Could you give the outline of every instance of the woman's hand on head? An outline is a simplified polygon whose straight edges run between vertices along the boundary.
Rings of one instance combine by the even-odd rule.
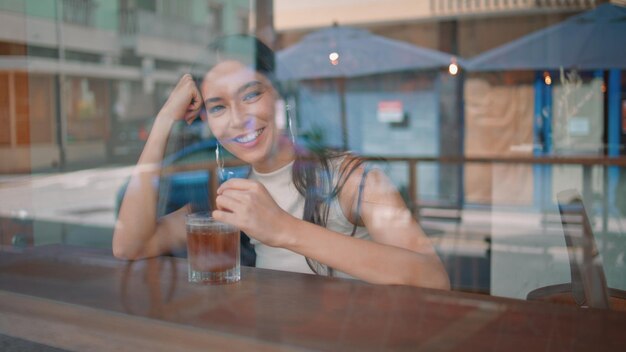
[[[200,111],[204,103],[200,92],[195,82],[190,74],[184,74],[181,78],[169,96],[162,108],[160,115],[162,114],[166,117],[175,120],[184,120],[189,124],[193,121]]]
[[[288,240],[285,230],[293,217],[279,207],[263,185],[256,181],[244,179],[229,179],[218,188],[216,202],[217,208],[212,215],[216,220],[232,224],[252,237],[270,246],[279,247],[284,247]]]

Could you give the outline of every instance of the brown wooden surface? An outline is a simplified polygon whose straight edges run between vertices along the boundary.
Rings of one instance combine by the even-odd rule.
[[[185,259],[159,258],[128,263],[114,259],[107,254],[61,247],[52,247],[21,253],[0,252],[0,334],[70,350],[104,351],[109,350],[248,350],[401,351],[435,350],[442,351],[563,351],[622,350],[626,343],[626,313],[565,307],[539,302],[526,302],[479,295],[395,286],[370,285],[362,282],[242,267],[242,281],[235,284],[212,286],[187,284]]]

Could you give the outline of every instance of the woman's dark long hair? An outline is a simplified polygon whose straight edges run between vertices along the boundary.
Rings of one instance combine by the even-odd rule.
[[[292,181],[299,193],[305,197],[303,220],[326,227],[331,204],[340,194],[349,178],[363,163],[363,159],[346,152],[337,152],[324,149],[314,150],[307,150],[303,149],[296,153],[296,158],[293,166]],[[317,274],[322,275],[333,276],[334,270],[326,265],[307,257],[306,261],[310,268]],[[353,221],[358,222],[359,214],[354,214]],[[341,165],[332,165],[339,162]],[[353,230],[351,235],[355,235]]]
[[[296,156],[292,171],[292,181],[298,192],[304,196],[305,200],[303,220],[326,228],[331,204],[340,194],[349,178],[363,163],[363,159],[346,152],[334,151],[322,148],[307,149],[301,146],[294,146],[296,150]],[[250,66],[270,80],[279,94],[284,95],[281,91],[281,86],[275,77],[276,67],[275,55],[272,49],[255,37],[244,35],[231,35],[219,39],[210,46],[211,51],[217,55],[218,60],[234,59]],[[324,264],[307,257],[306,261],[309,266],[316,274],[333,276],[333,269]],[[358,221],[358,213],[353,221]]]

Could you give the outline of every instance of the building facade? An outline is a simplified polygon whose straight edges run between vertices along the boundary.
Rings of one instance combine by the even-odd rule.
[[[0,122],[4,127],[0,133],[0,173],[21,173],[36,170],[106,162],[135,160],[147,135],[151,120],[167,96],[169,90],[182,74],[191,70],[196,60],[211,58],[206,52],[207,44],[220,35],[249,32],[251,15],[250,1],[187,0],[181,1],[153,0],[44,0],[40,1],[11,0],[0,2]]]

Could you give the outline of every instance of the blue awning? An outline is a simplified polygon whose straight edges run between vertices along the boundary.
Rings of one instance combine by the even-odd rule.
[[[449,54],[372,34],[366,30],[348,27],[333,26],[307,35],[298,43],[278,52],[277,57],[277,77],[282,80],[291,79],[295,80],[325,78],[353,77],[409,70],[435,69],[447,66],[457,58]],[[331,54],[336,55],[336,59],[333,63]]]
[[[466,61],[466,68],[471,71],[529,70],[566,69],[590,70],[597,69],[626,69],[626,7],[609,4],[604,4],[594,9],[568,19],[556,25],[535,32],[509,43],[486,52]]]

